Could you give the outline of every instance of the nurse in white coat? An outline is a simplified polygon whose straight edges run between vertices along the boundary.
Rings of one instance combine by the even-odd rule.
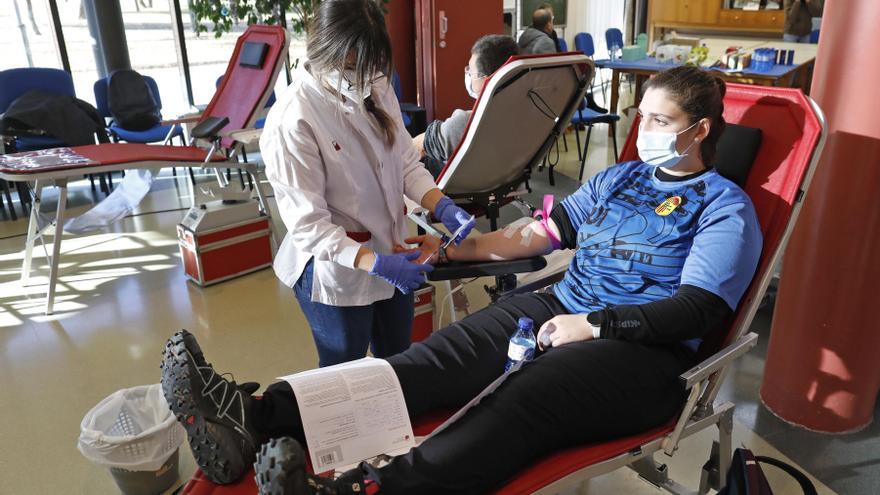
[[[453,233],[470,217],[437,189],[430,173],[424,168],[404,126],[391,82],[392,66],[391,44],[381,9],[373,0],[324,0],[317,8],[307,33],[307,60],[295,73],[292,83],[269,112],[260,145],[268,179],[273,187],[280,215],[288,231],[276,256],[274,270],[283,283],[292,287],[311,327],[322,367],[363,357],[369,347],[375,357],[389,357],[409,347],[413,314],[412,290],[419,286],[432,266],[418,262],[419,252],[393,254],[393,249],[407,237],[404,195],[428,209]],[[472,226],[472,220],[459,237],[464,239]]]

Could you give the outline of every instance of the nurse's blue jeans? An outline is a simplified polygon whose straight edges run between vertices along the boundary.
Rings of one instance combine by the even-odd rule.
[[[376,358],[386,358],[404,351],[410,346],[414,309],[414,301],[412,293],[406,295],[396,290],[391,298],[363,306],[333,306],[311,301],[313,277],[313,261],[309,261],[300,278],[293,287],[295,295],[310,325],[319,356],[319,367],[328,366],[362,358],[369,348]]]

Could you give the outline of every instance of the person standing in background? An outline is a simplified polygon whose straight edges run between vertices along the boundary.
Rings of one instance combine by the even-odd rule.
[[[787,42],[809,43],[813,17],[821,17],[824,5],[824,0],[785,0],[784,3],[785,18],[783,39]]]

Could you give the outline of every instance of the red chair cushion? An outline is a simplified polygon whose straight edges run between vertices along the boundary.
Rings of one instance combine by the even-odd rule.
[[[640,434],[608,442],[593,444],[565,450],[544,458],[509,481],[495,493],[499,495],[523,495],[531,493],[565,476],[590,465],[618,456],[665,435],[673,430],[674,420],[668,424]],[[231,485],[217,485],[207,480],[199,470],[185,487],[180,495],[253,495],[257,493],[253,470],[251,470],[238,482]],[[450,416],[452,411],[438,411],[426,415],[413,422],[413,430],[416,436],[426,436]]]

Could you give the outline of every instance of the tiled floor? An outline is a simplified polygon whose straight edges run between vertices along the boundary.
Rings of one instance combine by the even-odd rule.
[[[239,381],[255,380],[267,385],[279,375],[315,367],[317,358],[307,325],[288,288],[279,283],[269,269],[207,288],[198,288],[183,279],[174,227],[190,202],[186,186],[164,176],[132,217],[111,228],[109,232],[65,238],[56,315],[43,317],[43,287],[38,276],[33,287],[23,290],[18,281],[25,225],[24,220],[0,222],[0,417],[0,494],[101,494],[118,493],[107,471],[86,461],[75,448],[81,420],[86,411],[116,389],[158,382],[160,350],[170,333],[185,327],[197,335],[211,361],[222,371],[231,371]],[[833,437],[822,443],[796,443],[797,435],[766,428],[767,418],[748,391],[759,381],[761,350],[752,354],[731,381],[726,393],[743,401],[735,431],[735,445],[744,444],[761,453],[791,458],[811,465],[824,481],[846,483],[873,466],[876,481],[876,465],[869,459],[821,454],[820,444],[841,453],[848,441]],[[695,487],[711,442],[710,431],[684,441],[678,454],[671,460],[658,456],[684,484]],[[626,469],[587,482],[577,493],[658,493]],[[554,193],[561,196],[574,190],[578,164],[571,137],[571,151],[562,154]],[[586,176],[592,175],[612,161],[603,132],[594,132]],[[76,188],[71,211],[84,211],[89,199],[88,186]],[[479,282],[467,287],[474,310],[487,303]],[[193,472],[194,464],[186,446],[181,451],[181,481]],[[534,175],[532,199],[549,190],[545,172]],[[790,485],[780,482],[778,493],[796,493]],[[35,266],[46,273],[45,258],[39,257]],[[872,491],[850,491],[845,483],[845,494],[876,493]],[[53,200],[48,194],[44,208],[51,208]],[[834,493],[822,485],[819,493]],[[836,462],[846,462],[844,470]]]

